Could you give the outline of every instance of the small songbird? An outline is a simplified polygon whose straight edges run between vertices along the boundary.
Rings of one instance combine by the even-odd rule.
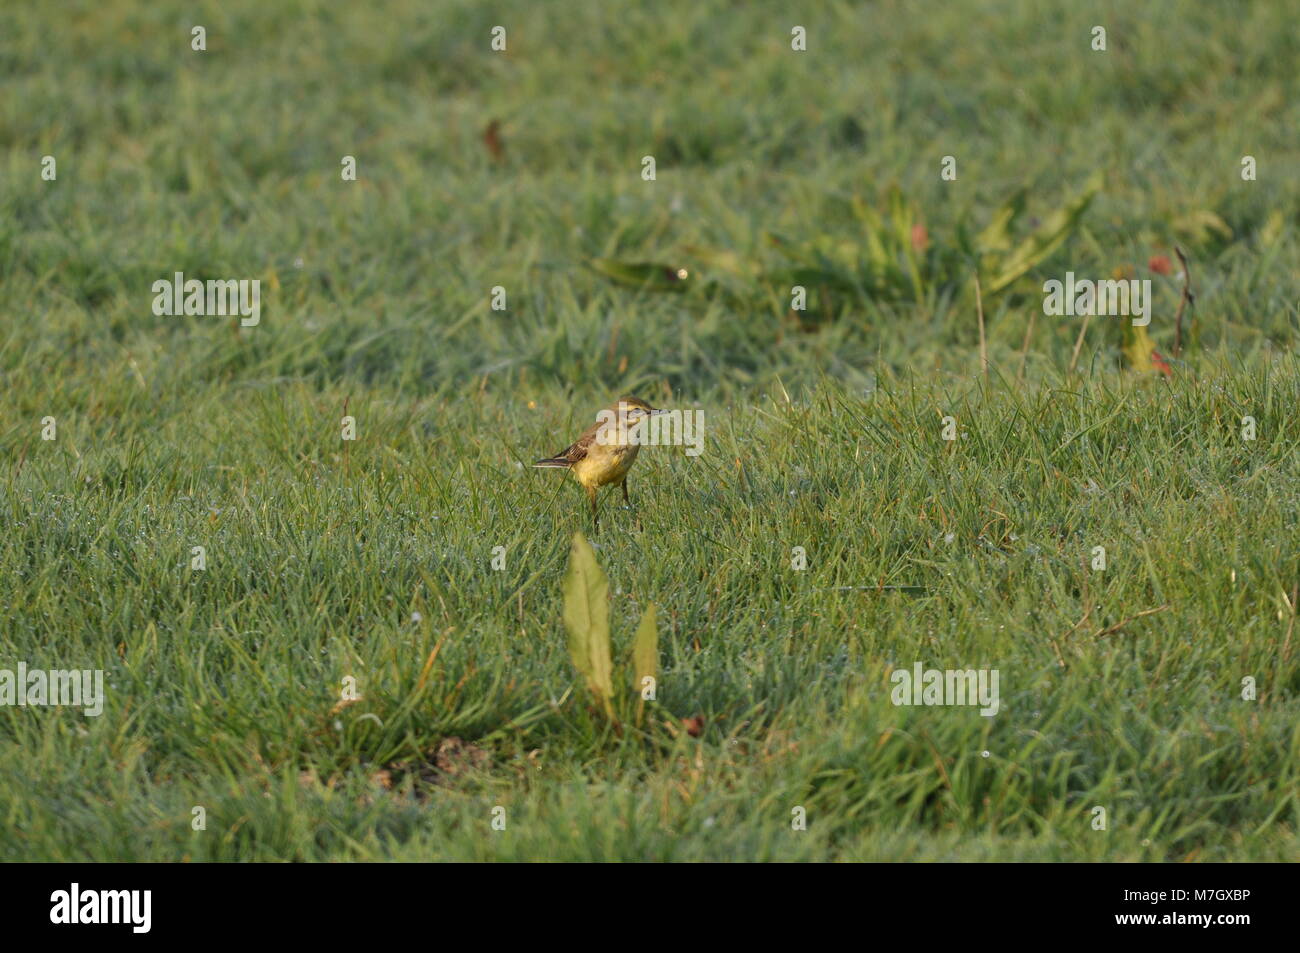
[[[614,484],[621,485],[624,502],[628,502],[627,475],[639,452],[640,439],[637,428],[647,417],[666,412],[652,407],[645,401],[631,396],[625,396],[598,415],[596,423],[590,427],[569,447],[555,456],[537,461],[533,466],[540,468],[568,468],[586,491],[591,506],[593,518],[598,528],[597,503],[598,487]]]

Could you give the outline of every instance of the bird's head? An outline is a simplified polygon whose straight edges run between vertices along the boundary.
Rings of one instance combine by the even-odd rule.
[[[597,415],[598,428],[597,441],[603,444],[625,445],[630,442],[637,442],[635,431],[640,423],[651,416],[666,412],[654,408],[645,401],[632,396],[624,396]]]
[[[613,413],[622,426],[629,427],[634,426],[644,418],[665,412],[654,408],[644,400],[631,395],[622,397],[608,409]]]

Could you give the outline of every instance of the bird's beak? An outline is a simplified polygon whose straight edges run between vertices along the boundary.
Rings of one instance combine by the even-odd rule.
[[[649,415],[653,416],[668,413],[668,410],[664,409],[653,409],[653,408],[649,410]]]

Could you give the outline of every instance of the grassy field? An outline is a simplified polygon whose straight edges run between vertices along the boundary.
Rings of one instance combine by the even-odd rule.
[[[1300,860],[1300,356],[1300,239],[1300,38],[1287,4],[1199,0],[1080,4],[1044,1],[817,3],[796,21],[781,3],[574,3],[72,2],[18,1],[0,8],[0,666],[105,670],[104,712],[0,705],[0,860]],[[609,578],[615,648],[623,652],[647,603],[658,609],[660,685],[644,726],[611,726],[573,670],[561,608],[569,545],[583,530]],[[563,448],[619,393],[705,413],[704,453],[648,446],[631,474],[632,507],[607,492],[596,534],[577,485],[529,463]],[[1064,241],[1003,291],[982,295],[989,372],[982,375],[976,303],[963,238],[1024,187],[1023,237],[1099,176],[1101,187]],[[1045,316],[1041,283],[1066,274],[1152,278],[1151,344],[1170,362],[1169,375],[1131,366],[1119,319]],[[260,280],[262,319],[154,315],[152,282],[173,275]],[[878,287],[826,277],[901,195],[917,272]],[[1001,710],[892,704],[891,671],[925,668],[999,670]],[[589,266],[591,258],[688,268],[681,293],[621,285]],[[786,274],[802,248],[820,248],[809,312],[792,314]],[[1174,320],[1182,288],[1174,246],[1187,253],[1195,297],[1176,357]],[[794,24],[807,27],[807,51],[790,50]],[[1090,49],[1095,24],[1107,26],[1107,50]]]

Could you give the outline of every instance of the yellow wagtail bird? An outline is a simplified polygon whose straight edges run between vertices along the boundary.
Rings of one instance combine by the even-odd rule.
[[[627,475],[638,454],[640,443],[635,429],[649,416],[666,412],[652,407],[645,401],[631,396],[625,396],[598,415],[596,423],[583,432],[578,440],[557,455],[537,461],[533,466],[540,468],[566,468],[586,490],[595,523],[598,529],[597,490],[602,486],[617,484],[621,486],[624,501],[629,502]]]

